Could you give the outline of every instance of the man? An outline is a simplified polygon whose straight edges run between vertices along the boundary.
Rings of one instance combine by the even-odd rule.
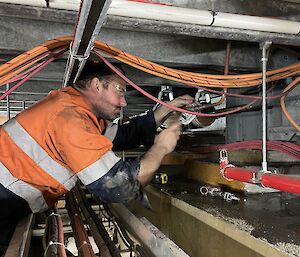
[[[51,92],[47,97],[3,125],[0,129],[0,198],[1,206],[6,206],[0,214],[0,245],[7,246],[19,218],[27,215],[32,212],[42,211],[54,205],[56,201],[73,187],[78,179],[85,185],[87,189],[106,202],[123,202],[133,199],[141,200],[143,196],[141,189],[148,184],[160,164],[163,157],[174,150],[179,137],[180,123],[175,123],[155,137],[157,126],[171,110],[163,106],[155,110],[134,118],[120,126],[109,122],[118,117],[121,109],[127,105],[125,98],[126,86],[124,81],[105,66],[90,62],[83,71],[77,83],[72,86]],[[115,155],[112,150],[123,150],[141,145],[150,147],[143,157],[130,161],[124,161]],[[187,95],[173,100],[169,103],[177,108],[192,103],[193,98]]]

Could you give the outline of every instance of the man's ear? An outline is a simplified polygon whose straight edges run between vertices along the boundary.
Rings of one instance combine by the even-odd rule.
[[[96,77],[92,78],[92,79],[90,83],[91,88],[94,89],[98,90],[99,92],[102,88],[102,84],[100,80]]]

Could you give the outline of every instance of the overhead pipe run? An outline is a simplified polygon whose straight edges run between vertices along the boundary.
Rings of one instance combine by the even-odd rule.
[[[178,7],[148,2],[139,2],[124,0],[113,0],[108,12],[109,15],[113,15],[126,17],[165,21],[188,24],[204,25],[208,26],[240,29],[278,33],[299,35],[300,31],[300,22],[272,18],[235,14],[212,11]],[[78,10],[80,0],[75,3],[61,0],[54,0],[50,2],[50,8],[70,10]],[[33,6],[46,7],[45,2],[38,0],[0,0],[0,2]]]
[[[225,13],[212,11],[178,7],[174,6],[161,5],[155,4],[138,2],[123,0],[114,0],[107,14],[138,18],[150,19],[155,20],[177,22],[182,23],[222,27],[253,30],[256,31],[261,31],[294,34],[299,34],[300,30],[300,22],[253,16]]]

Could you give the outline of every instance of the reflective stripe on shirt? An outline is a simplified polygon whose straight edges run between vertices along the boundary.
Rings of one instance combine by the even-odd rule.
[[[77,179],[76,175],[71,172],[67,169],[52,159],[44,149],[35,141],[17,121],[16,119],[13,119],[8,122],[1,127],[8,133],[8,134],[17,146],[21,149],[35,162],[46,172],[52,177],[56,180],[62,184],[69,190],[75,186]]]
[[[0,180],[2,185],[15,194],[22,198],[28,202],[29,206],[34,213],[39,211],[46,210],[48,207],[42,194],[41,191],[33,187],[29,184],[23,181],[19,180],[13,176],[11,174],[7,168],[0,161]]]
[[[89,185],[103,176],[121,159],[115,155],[112,151],[109,151],[103,155],[100,159],[95,162],[78,173],[77,174],[78,178],[81,180],[84,185]]]
[[[117,124],[113,122],[109,123],[111,124],[108,124],[105,130],[104,136],[105,136],[111,140],[112,142],[116,136],[118,129],[118,124]]]

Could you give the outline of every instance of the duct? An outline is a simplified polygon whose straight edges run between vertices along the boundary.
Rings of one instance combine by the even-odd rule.
[[[300,31],[300,22],[270,18],[245,15],[225,13],[212,11],[178,7],[173,6],[147,3],[138,2],[123,0],[114,0],[111,5],[108,11],[108,15],[113,15],[125,17],[148,19],[152,20],[167,21],[188,24],[203,25],[217,27],[223,27],[235,29],[242,29],[249,30],[298,35]],[[79,2],[76,4],[70,2],[56,1],[51,1],[50,8],[73,10],[78,10]],[[36,0],[1,0],[0,2],[36,6],[45,6],[42,1]]]

